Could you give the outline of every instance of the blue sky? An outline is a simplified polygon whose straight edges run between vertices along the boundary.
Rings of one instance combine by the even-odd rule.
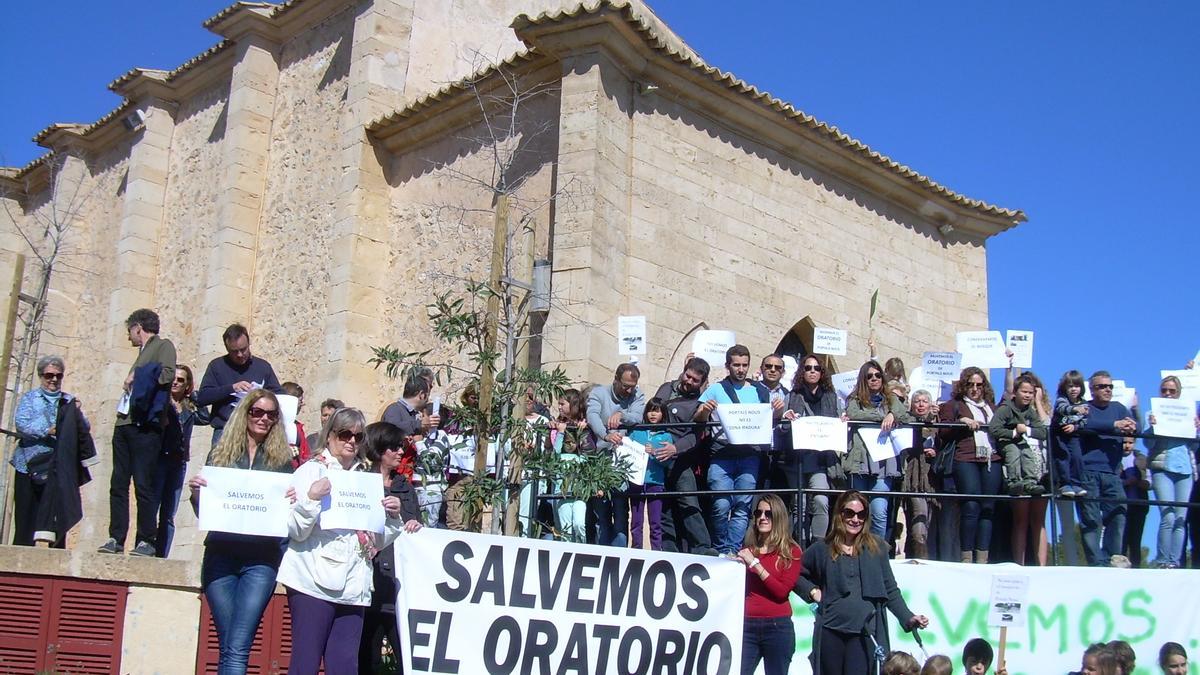
[[[733,73],[963,194],[1027,212],[1030,222],[988,241],[990,327],[1035,330],[1034,370],[1050,383],[1069,367],[1088,372],[1104,367],[1137,388],[1147,408],[1161,368],[1178,368],[1200,349],[1196,299],[1188,290],[1200,244],[1194,201],[1200,186],[1200,3],[1040,2],[966,3],[931,0],[919,3],[720,2],[716,0],[658,0],[653,9],[711,64]],[[71,0],[54,3],[9,3],[0,32],[0,62],[5,63],[6,97],[0,109],[0,165],[22,165],[41,153],[28,139],[51,122],[91,122],[120,102],[104,86],[132,66],[173,68],[217,41],[199,24],[228,3],[194,0],[185,3],[112,0],[100,3]]]

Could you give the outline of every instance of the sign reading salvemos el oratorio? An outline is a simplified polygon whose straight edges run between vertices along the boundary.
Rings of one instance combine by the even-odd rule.
[[[703,673],[707,675],[732,675],[740,669],[744,596],[745,568],[734,561],[678,554],[426,529],[402,536],[396,541],[396,569],[400,580],[396,611],[406,673],[570,673],[579,675],[656,672]]]

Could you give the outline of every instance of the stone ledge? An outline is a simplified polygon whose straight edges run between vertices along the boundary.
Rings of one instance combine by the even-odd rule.
[[[0,545],[0,572],[123,582],[139,586],[157,586],[200,591],[200,561],[168,560],[74,550],[66,550]]]

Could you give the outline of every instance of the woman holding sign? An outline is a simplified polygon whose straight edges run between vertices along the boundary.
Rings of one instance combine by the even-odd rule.
[[[219,648],[218,673],[225,675],[245,673],[251,646],[263,613],[274,590],[277,573],[286,543],[283,538],[210,531],[206,538],[201,571],[201,588],[208,602],[217,633]],[[234,410],[225,426],[225,432],[206,460],[206,466],[280,473],[292,473],[291,453],[279,419],[279,403],[271,391],[262,388],[251,390]],[[202,473],[189,480],[193,508],[198,511],[203,490],[208,484]]]
[[[816,542],[803,553],[803,569],[794,590],[802,599],[817,605],[811,660],[814,675],[859,675],[875,672],[890,648],[885,611],[890,611],[907,631],[927,627],[929,622],[925,616],[913,614],[903,599],[896,583],[888,556],[888,545],[884,540],[867,531],[865,525],[868,512],[866,497],[854,490],[842,494],[836,501],[830,531],[825,540]]]
[[[878,424],[880,435],[893,431],[898,421],[907,413],[905,407],[893,394],[885,389],[883,370],[876,361],[869,360],[860,367],[856,386],[847,400],[847,415],[849,420]],[[868,427],[856,427],[856,432],[853,436],[850,450],[842,459],[844,471],[850,476],[852,489],[879,492],[891,492],[901,471],[895,454],[879,462],[871,455],[863,438],[863,430]],[[884,497],[873,497],[870,502],[871,532],[888,541],[888,500]]]
[[[381,533],[358,529],[326,528],[322,521],[326,514],[332,519],[335,509],[348,508],[339,515],[366,505],[352,500],[361,495],[343,491],[336,500],[330,498],[333,487],[330,476],[359,469],[363,462],[361,451],[365,438],[365,418],[358,409],[341,408],[328,419],[319,438],[320,454],[296,470],[293,483],[298,497],[288,521],[289,543],[279,569],[278,581],[286,587],[292,617],[293,651],[288,673],[295,675],[316,674],[323,663],[326,674],[358,673],[358,655],[365,610],[371,603],[373,586],[372,561],[379,549],[389,547],[401,530],[401,502],[394,494],[382,497],[381,504],[386,517]],[[365,492],[366,486],[354,488]]]
[[[742,675],[753,675],[761,660],[766,675],[786,675],[795,649],[795,633],[789,596],[801,572],[801,549],[790,536],[788,509],[776,494],[760,495],[752,512],[752,522],[746,533],[743,547],[737,554],[737,558],[747,569],[742,660]]]
[[[803,358],[792,383],[792,388],[784,418],[789,420],[808,415],[836,418],[840,417],[838,397],[828,373],[817,356],[809,354]],[[788,490],[794,493],[796,486],[790,482],[803,476],[806,488],[826,490],[831,489],[828,468],[838,463],[838,453],[831,451],[821,451],[798,449],[786,455],[789,461],[785,463],[784,473]],[[813,495],[811,507],[807,510],[811,517],[809,531],[812,539],[821,539],[826,535],[829,523],[829,496],[825,494]]]
[[[1187,502],[1192,492],[1193,482],[1193,459],[1198,443],[1177,438],[1158,437],[1147,441],[1148,459],[1152,474],[1152,482],[1156,498],[1164,501]],[[1165,568],[1176,568],[1182,565],[1183,552],[1187,514],[1187,506],[1160,506],[1160,522],[1157,540],[1157,566]],[[1180,380],[1173,375],[1161,379],[1160,394],[1163,398],[1180,399],[1182,388]],[[1157,420],[1152,412],[1149,416],[1149,433],[1154,434]]]

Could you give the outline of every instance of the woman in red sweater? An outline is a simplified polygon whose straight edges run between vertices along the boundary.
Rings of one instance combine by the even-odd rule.
[[[786,675],[795,649],[795,634],[789,595],[801,572],[801,549],[791,537],[787,511],[780,497],[769,493],[758,497],[744,541],[744,547],[737,553],[737,559],[747,567],[746,596],[742,656],[742,675],[753,675],[761,659],[766,675]]]

